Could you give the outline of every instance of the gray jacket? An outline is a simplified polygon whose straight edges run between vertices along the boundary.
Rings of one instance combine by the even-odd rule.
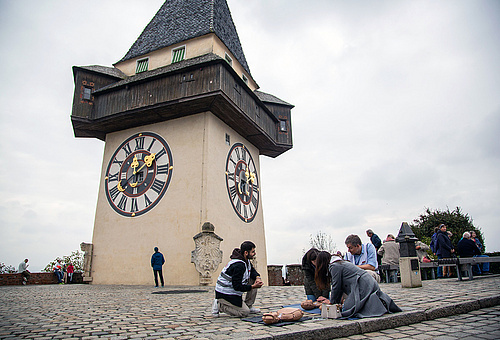
[[[386,313],[401,312],[401,310],[393,301],[389,296],[381,291],[378,284],[373,277],[364,270],[347,261],[340,260],[330,263],[329,270],[331,277],[332,288],[330,301],[333,303],[340,303],[343,293],[347,294],[342,310],[342,316],[346,318],[353,317],[361,318],[370,317],[377,317]]]

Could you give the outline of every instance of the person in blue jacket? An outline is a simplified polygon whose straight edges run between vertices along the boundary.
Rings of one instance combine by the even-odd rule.
[[[155,281],[155,287],[158,287],[158,273],[160,278],[161,284],[161,286],[164,287],[164,281],[162,271],[162,267],[165,262],[163,254],[159,252],[158,246],[154,248],[155,253],[152,255],[151,260],[151,265],[153,269]]]

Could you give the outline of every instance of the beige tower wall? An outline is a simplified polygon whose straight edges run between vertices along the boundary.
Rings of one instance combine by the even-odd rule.
[[[227,192],[225,180],[225,167],[227,155],[231,145],[240,141],[250,150],[260,179],[259,151],[211,113],[207,112],[170,121],[130,129],[108,134],[106,140],[93,236],[94,252],[92,268],[93,284],[153,284],[153,274],[150,261],[154,246],[158,246],[166,261],[163,270],[166,285],[199,285],[199,275],[191,261],[191,252],[195,247],[193,236],[199,233],[204,222],[208,221],[215,225],[215,233],[224,239],[221,244],[223,255],[223,261],[213,276],[213,285],[219,272],[228,260],[233,248],[238,247],[242,241],[251,240],[257,245],[257,269],[267,283],[267,264],[264,227],[261,198],[256,218],[248,224],[238,218],[231,205]],[[174,168],[170,184],[163,198],[151,211],[136,217],[125,217],[118,214],[110,207],[106,197],[104,184],[107,165],[117,147],[126,139],[135,133],[147,131],[159,134],[167,141],[172,152]],[[225,142],[226,132],[232,139],[229,146]]]

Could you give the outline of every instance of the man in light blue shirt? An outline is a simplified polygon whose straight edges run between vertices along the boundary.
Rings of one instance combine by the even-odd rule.
[[[367,271],[377,282],[380,282],[380,277],[378,273],[378,269],[377,254],[375,247],[370,243],[362,244],[361,240],[358,235],[351,234],[347,237],[345,241],[348,251],[345,255],[344,259]]]

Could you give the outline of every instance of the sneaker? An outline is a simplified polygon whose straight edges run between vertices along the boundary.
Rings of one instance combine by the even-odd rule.
[[[219,315],[219,311],[218,300],[216,299],[214,299],[212,306],[212,314],[214,317],[218,317]]]
[[[26,285],[26,281],[23,281],[22,284],[25,285]]]
[[[262,312],[261,311],[261,310],[257,308],[253,307],[252,307],[248,310],[250,310],[250,313],[254,313],[254,314]]]

